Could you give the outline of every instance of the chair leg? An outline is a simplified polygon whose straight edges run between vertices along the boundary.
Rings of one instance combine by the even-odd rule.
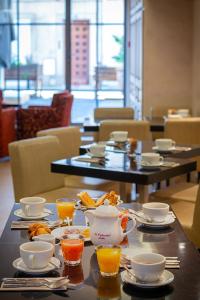
[[[187,182],[190,182],[191,180],[191,174],[189,173],[187,173]],[[197,175],[199,176],[199,174]],[[199,179],[199,177],[197,178]]]
[[[198,184],[200,181],[200,172],[198,172]]]

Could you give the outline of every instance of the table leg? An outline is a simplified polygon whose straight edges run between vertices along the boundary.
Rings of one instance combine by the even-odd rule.
[[[126,196],[127,198],[126,191],[126,184],[127,183],[123,182],[118,183],[120,184],[119,188],[120,194],[120,199],[122,199],[122,201],[126,202]]]
[[[149,196],[149,188],[148,190],[149,186],[147,185],[138,185],[138,191],[139,195],[138,200],[140,203],[144,203],[148,202]]]

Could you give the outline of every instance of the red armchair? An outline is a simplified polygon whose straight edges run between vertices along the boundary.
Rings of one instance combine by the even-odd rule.
[[[2,91],[0,89],[0,157],[8,156],[8,144],[13,141],[16,140],[16,131],[15,127],[16,123],[16,112],[15,108],[7,108],[3,109],[2,107],[3,97]]]
[[[17,131],[18,139],[23,139],[35,137],[37,132],[38,131],[51,128],[66,126],[70,124],[72,104],[73,102],[73,96],[68,92],[64,92],[62,93],[54,94],[52,102],[51,107],[41,107],[37,106],[37,107],[32,106],[27,109],[19,109],[17,112]]]

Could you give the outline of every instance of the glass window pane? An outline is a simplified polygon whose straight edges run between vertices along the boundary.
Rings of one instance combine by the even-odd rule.
[[[74,95],[74,99],[72,111],[72,123],[83,123],[85,118],[89,118],[92,119],[93,117],[94,108],[96,107],[95,94],[93,91],[78,91],[72,90],[72,94]]]
[[[99,2],[99,11],[98,18],[99,18],[98,22],[101,23],[124,23],[124,0],[102,0],[100,1]]]
[[[65,19],[65,0],[46,0],[34,1],[26,0],[22,0],[18,2],[20,3],[19,9],[20,17],[20,22],[23,23],[41,23],[45,22],[56,23],[63,23]]]
[[[19,104],[18,99],[18,92],[17,90],[7,89],[3,91],[4,103],[4,104],[13,105],[17,105]]]
[[[96,23],[96,0],[71,0],[71,20],[86,20],[90,23]]]
[[[20,84],[24,83],[23,88],[25,89],[37,91],[41,90],[60,89],[65,89],[65,45],[64,47],[65,39],[65,30],[64,26],[60,25],[54,26],[42,26],[20,25],[19,30],[19,38],[20,60],[19,62],[20,66]]]
[[[104,25],[99,27],[99,53],[98,76],[98,89],[107,90],[111,89],[112,90],[123,89],[123,78],[124,56],[124,29],[123,25]]]
[[[97,95],[99,102],[99,107],[123,107],[124,103],[123,102],[124,96],[122,91],[98,91]]]
[[[96,55],[96,26],[89,25],[88,21],[82,20],[77,21],[73,21],[71,28],[71,79],[72,89],[95,89],[95,77]]]

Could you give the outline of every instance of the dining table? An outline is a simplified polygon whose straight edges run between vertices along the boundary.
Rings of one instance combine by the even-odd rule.
[[[139,287],[129,283],[123,282],[121,276],[124,271],[121,267],[118,276],[106,278],[100,275],[97,259],[95,251],[95,247],[90,240],[85,243],[81,264],[75,267],[68,266],[63,263],[62,255],[58,254],[58,256],[61,261],[61,266],[52,271],[47,274],[40,275],[41,278],[46,277],[68,276],[73,288],[69,288],[65,291],[47,290],[49,291],[31,291],[23,290],[5,291],[0,286],[0,297],[2,300],[13,299],[17,300],[28,299],[51,299],[55,300],[65,298],[77,300],[100,299],[143,300],[141,299],[176,300],[184,299],[191,300],[198,300],[200,293],[200,256],[198,251],[193,244],[189,241],[176,217],[171,225],[163,227],[158,227],[146,226],[141,222],[137,222],[135,228],[128,235],[121,244],[122,253],[130,253],[134,254],[151,252],[161,254],[167,257],[177,257],[180,262],[180,268],[168,268],[169,273],[174,275],[174,279],[171,283],[161,287],[148,288],[144,287]],[[18,270],[13,267],[13,261],[20,257],[19,247],[22,243],[30,241],[27,229],[11,229],[12,222],[19,220],[13,213],[19,208],[19,204],[15,203],[12,209],[4,230],[0,239],[0,266],[1,266],[0,279],[1,283],[4,278],[32,278],[37,275],[28,274]],[[83,210],[76,210],[73,222],[74,225],[85,225],[86,222]],[[52,213],[47,219],[56,221],[57,217],[55,203],[45,205]],[[121,208],[127,209],[131,208],[137,211],[141,210],[141,204],[137,203],[121,204]],[[131,225],[131,221],[128,225],[128,230]]]
[[[80,157],[75,157],[58,160],[51,163],[51,172],[60,173],[106,179],[120,182],[120,195],[122,199],[126,199],[126,183],[133,183],[137,185],[138,197],[138,201],[143,202],[147,202],[149,197],[149,185],[156,183],[159,183],[164,180],[168,180],[179,175],[188,174],[196,169],[196,162],[195,157],[199,154],[200,156],[200,146],[179,146],[178,150],[175,150],[169,153],[162,153],[164,160],[163,165],[155,168],[144,168],[141,164],[141,154],[144,152],[152,152],[153,142],[149,141],[138,141],[134,151],[130,156],[128,148],[116,148],[111,145],[113,144],[106,145],[106,156],[104,160],[99,163],[89,159],[87,151],[91,145],[84,145],[80,147]],[[86,161],[83,160],[85,156]]]
[[[156,117],[148,118],[150,117],[145,117],[145,121],[146,119],[150,124],[150,131],[153,132],[164,132],[165,118],[163,117]],[[86,133],[93,132],[98,132],[100,127],[100,122],[96,121],[88,121],[83,123],[83,128],[84,132],[88,132]]]

